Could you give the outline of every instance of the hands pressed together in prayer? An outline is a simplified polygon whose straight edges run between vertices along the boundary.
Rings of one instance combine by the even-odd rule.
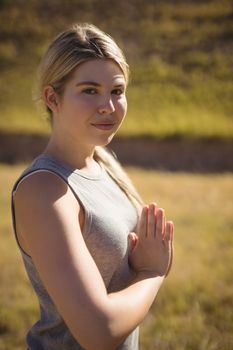
[[[171,268],[173,257],[173,238],[174,226],[172,221],[167,221],[165,215],[164,209],[160,208],[154,203],[144,206],[137,226],[136,232],[129,232],[129,263],[136,272],[143,272],[141,271],[149,272],[155,275],[162,276],[167,276]]]

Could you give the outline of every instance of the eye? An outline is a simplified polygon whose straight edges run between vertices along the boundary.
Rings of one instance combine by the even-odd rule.
[[[116,95],[120,95],[124,93],[124,90],[119,88],[112,90],[112,92],[111,93]]]
[[[83,92],[90,95],[93,95],[97,93],[97,90],[94,88],[86,88],[88,89],[84,89]]]

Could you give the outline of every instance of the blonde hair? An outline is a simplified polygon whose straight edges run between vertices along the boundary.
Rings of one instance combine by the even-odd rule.
[[[41,61],[38,72],[38,89],[39,87],[38,99],[42,101],[42,93],[44,88],[49,85],[62,97],[65,85],[71,76],[75,68],[82,63],[92,59],[112,59],[119,65],[124,75],[126,83],[128,83],[129,75],[129,68],[123,53],[111,36],[110,36],[91,24],[85,23],[83,24],[75,24],[69,29],[59,34],[52,42],[45,53]],[[125,193],[138,210],[140,212],[142,204],[140,197],[129,178],[115,158],[106,148],[97,146],[95,149],[94,158],[102,164],[113,179]],[[52,113],[47,106],[47,108],[51,121],[52,117]]]
[[[75,24],[69,29],[59,34],[52,42],[45,53],[41,61],[38,72],[38,84],[39,86],[38,99],[42,100],[42,93],[44,86],[51,85],[58,94],[62,95],[66,81],[70,78],[75,68],[83,62],[93,59],[112,59],[119,65],[125,77],[126,83],[128,83],[129,73],[129,68],[124,55],[111,36],[105,33],[93,25],[91,24],[86,23],[82,24]],[[48,110],[49,113],[52,112]]]

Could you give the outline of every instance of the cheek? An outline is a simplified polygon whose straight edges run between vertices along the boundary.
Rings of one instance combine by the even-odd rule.
[[[90,99],[90,96],[86,95],[88,96],[84,96],[81,98],[77,98],[76,101],[76,108],[85,113],[85,112],[88,113],[92,111],[97,108],[98,104],[98,102],[92,95]]]
[[[119,107],[118,109],[120,115],[121,113],[121,116],[123,119],[127,111],[127,101],[125,97],[124,99],[120,100],[119,103]]]
[[[66,112],[71,114],[75,116],[75,115],[77,116],[81,115],[83,118],[86,114],[90,113],[89,112],[93,107],[89,100],[88,99],[80,98],[76,95],[71,95],[69,99],[69,100],[66,101],[65,110]]]

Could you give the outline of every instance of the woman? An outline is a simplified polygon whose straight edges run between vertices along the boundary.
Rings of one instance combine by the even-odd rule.
[[[40,95],[46,106],[51,120],[51,134],[47,147],[22,174],[14,186],[12,198],[12,208],[15,233],[30,280],[39,300],[41,314],[39,321],[28,331],[27,344],[29,350],[71,350],[75,349],[100,350],[121,349],[134,350],[138,349],[138,326],[146,315],[171,265],[172,257],[173,223],[166,221],[164,211],[155,204],[144,205],[129,179],[116,160],[104,147],[109,143],[121,124],[126,114],[127,105],[125,93],[128,81],[128,66],[121,51],[112,38],[91,24],[79,24],[58,35],[50,45],[41,62],[39,79]]]

